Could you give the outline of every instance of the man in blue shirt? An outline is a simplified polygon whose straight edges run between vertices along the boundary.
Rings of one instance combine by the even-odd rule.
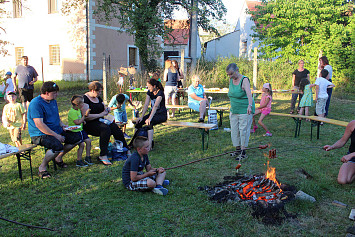
[[[28,108],[28,130],[33,144],[40,145],[48,149],[43,160],[43,161],[39,167],[39,176],[42,178],[46,178],[51,177],[47,170],[47,166],[50,161],[56,158],[61,152],[60,160],[53,160],[56,164],[63,168],[68,166],[62,161],[61,157],[75,146],[80,141],[80,137],[73,136],[73,134],[64,132],[63,128],[67,127],[60,119],[56,100],[59,87],[54,82],[48,81],[43,84],[41,88],[41,95],[40,95],[32,100]],[[64,147],[62,143],[65,143]]]

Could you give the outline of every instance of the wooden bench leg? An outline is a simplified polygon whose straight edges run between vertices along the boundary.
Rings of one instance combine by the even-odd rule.
[[[208,130],[204,129],[199,129],[201,130],[202,138],[202,151],[204,151],[204,145],[205,141],[204,143],[205,133],[207,136],[206,150],[207,148],[208,150],[209,135],[209,130],[207,129]]]
[[[222,125],[223,114],[223,110],[219,110],[221,111],[217,110],[217,112],[219,115],[220,119],[219,123],[219,127],[223,126]]]
[[[295,132],[295,139],[298,135],[299,136],[300,131],[301,121],[299,118],[294,118],[293,116],[294,121],[296,125]]]
[[[320,126],[321,122],[317,121],[317,139],[319,139],[320,130]]]
[[[31,150],[27,150],[29,151],[26,151],[19,153],[16,154],[17,159],[18,163],[19,176],[22,182],[23,178],[22,177],[22,169],[21,162],[21,158],[25,158],[24,159],[29,161],[30,162],[30,166],[31,178],[33,182],[33,173],[32,169],[31,154]]]

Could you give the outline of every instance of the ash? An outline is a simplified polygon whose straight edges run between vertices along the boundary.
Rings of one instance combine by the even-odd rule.
[[[287,212],[285,209],[285,203],[294,199],[296,191],[296,187],[283,184],[279,185],[271,180],[266,178],[264,174],[256,175],[241,175],[237,174],[234,176],[228,176],[224,177],[224,181],[213,187],[205,186],[198,189],[206,191],[211,200],[220,203],[226,203],[224,202],[232,203],[239,202],[237,203],[249,204],[253,210],[252,216],[261,220],[265,225],[280,225],[286,218],[294,218],[297,216]]]

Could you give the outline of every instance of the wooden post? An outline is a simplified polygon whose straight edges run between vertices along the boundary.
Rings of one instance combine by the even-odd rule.
[[[253,67],[253,89],[256,90],[257,80],[257,47],[254,47],[254,52]]]
[[[181,54],[180,67],[184,75],[184,81],[182,82],[186,81],[185,65],[184,61],[185,55],[185,51],[183,47],[181,50]],[[183,86],[184,88],[184,85]]]
[[[42,81],[44,84],[44,74],[43,61],[43,57],[41,57],[41,63],[42,69],[41,67],[42,71]]]
[[[107,104],[107,79],[106,64],[106,56],[104,52],[103,54],[103,99],[105,104]]]

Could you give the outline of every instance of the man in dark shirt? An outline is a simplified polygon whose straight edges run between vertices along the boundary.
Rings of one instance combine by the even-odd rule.
[[[17,66],[16,70],[15,71],[15,76],[13,79],[13,85],[16,92],[18,88],[20,98],[23,106],[26,110],[30,102],[33,98],[34,83],[37,81],[38,74],[34,68],[32,66],[28,65],[28,57],[26,56],[22,56],[22,65]],[[18,76],[18,85],[16,84],[16,80]]]

